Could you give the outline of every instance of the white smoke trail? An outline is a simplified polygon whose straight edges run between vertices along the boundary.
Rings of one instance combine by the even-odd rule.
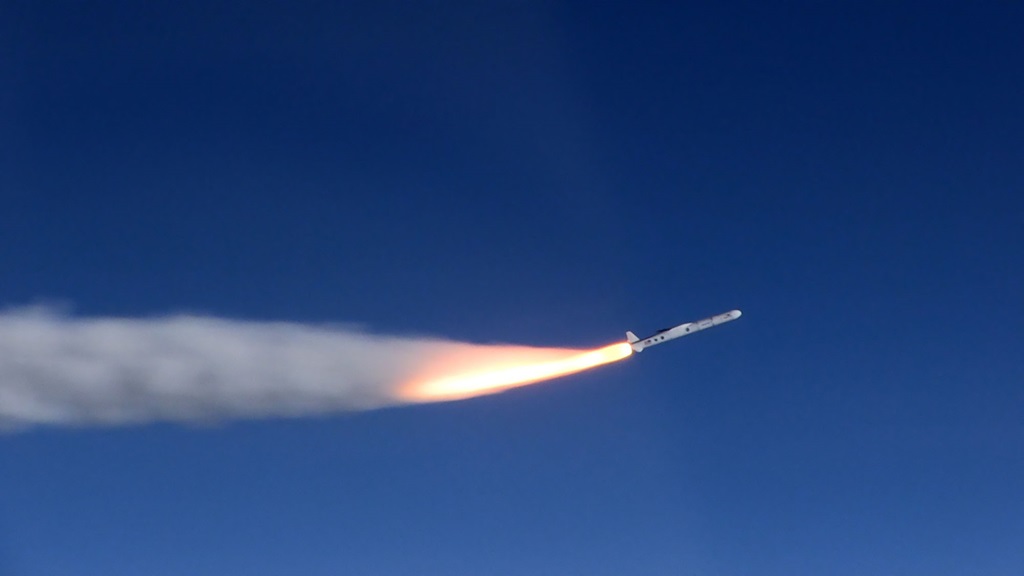
[[[450,364],[453,357],[464,365],[512,358],[516,361],[544,361],[578,352],[573,350],[466,344],[430,338],[380,336],[349,327],[327,327],[277,322],[250,322],[189,315],[142,319],[69,317],[46,309],[35,308],[0,312],[0,426],[8,428],[40,424],[122,424],[158,421],[204,421],[236,418],[283,417],[366,409],[411,401],[402,392],[403,383],[437,372],[441,359]]]

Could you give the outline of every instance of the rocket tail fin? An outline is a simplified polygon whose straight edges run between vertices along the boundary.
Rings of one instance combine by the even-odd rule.
[[[634,351],[638,352],[642,351],[644,347],[642,343],[640,343],[639,339],[632,331],[627,331],[626,334],[627,343],[629,343]]]

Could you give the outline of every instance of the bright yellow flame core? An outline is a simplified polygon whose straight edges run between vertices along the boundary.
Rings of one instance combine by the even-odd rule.
[[[631,355],[632,349],[628,343],[622,342],[591,350],[547,350],[530,353],[515,353],[522,349],[510,347],[511,353],[491,360],[483,365],[479,360],[456,357],[450,358],[435,369],[445,374],[439,377],[416,380],[404,387],[401,393],[403,399],[415,402],[424,402],[452,400],[499,392],[512,388],[560,377],[621,360]],[[537,359],[538,353],[548,357],[542,360]]]

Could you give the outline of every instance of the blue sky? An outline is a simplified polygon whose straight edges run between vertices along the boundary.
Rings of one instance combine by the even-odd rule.
[[[494,574],[1020,574],[1024,567],[1024,147],[1024,7],[1019,3],[719,3],[714,6],[567,2],[310,3],[172,2],[57,3],[4,2],[0,21],[0,307],[60,302],[78,316],[150,317],[185,311],[238,319],[361,324],[383,334],[426,334],[473,342],[588,347],[738,307],[742,320],[591,372],[482,399],[303,419],[102,428],[43,428],[0,436],[0,573],[19,576],[81,574]]]

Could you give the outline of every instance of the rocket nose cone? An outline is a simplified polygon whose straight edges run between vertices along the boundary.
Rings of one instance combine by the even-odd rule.
[[[733,310],[731,313],[731,314],[734,319],[739,317],[742,316],[742,312],[739,310]]]

